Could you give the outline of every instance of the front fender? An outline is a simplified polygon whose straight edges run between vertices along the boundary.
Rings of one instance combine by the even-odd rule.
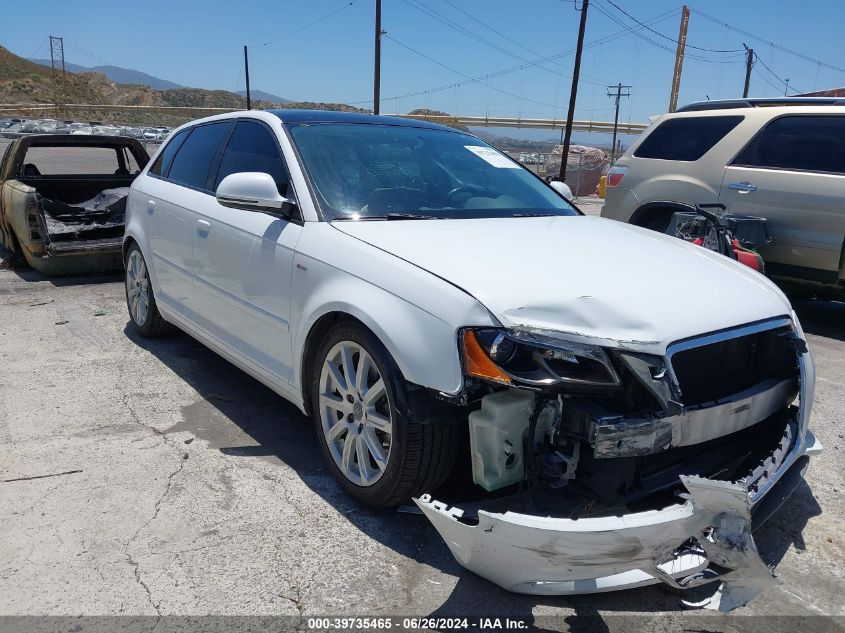
[[[327,223],[307,223],[298,245],[292,283],[293,356],[296,364],[293,373],[294,386],[302,389],[308,378],[303,376],[307,338],[317,321],[328,314],[340,312],[351,315],[371,330],[387,349],[407,381],[448,394],[457,394],[462,389],[463,378],[457,343],[457,330],[464,325],[496,325],[489,312],[471,296],[440,278],[394,256],[334,229]]]

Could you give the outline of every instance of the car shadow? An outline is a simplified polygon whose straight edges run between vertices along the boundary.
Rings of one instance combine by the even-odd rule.
[[[535,609],[558,608],[572,609],[578,618],[555,618],[554,630],[565,622],[572,631],[604,631],[609,630],[599,612],[651,613],[684,610],[680,596],[658,585],[618,592],[575,596],[529,596],[510,593],[466,570],[457,563],[433,526],[421,514],[372,510],[359,504],[343,492],[324,465],[311,422],[294,406],[186,334],[179,332],[170,337],[158,339],[141,339],[129,322],[123,331],[130,340],[153,355],[198,392],[202,399],[182,409],[182,420],[167,431],[189,431],[226,455],[247,459],[277,460],[291,467],[311,490],[336,509],[355,527],[401,555],[459,579],[448,597],[430,616],[488,617],[493,616],[517,618],[539,629],[552,620],[533,616]],[[810,518],[821,512],[808,486],[802,484],[774,517],[755,534],[767,564],[776,565],[792,545],[803,550],[802,530]],[[451,497],[449,486],[462,486],[465,482],[446,481],[441,498]],[[700,588],[710,595],[713,588]]]
[[[792,304],[801,322],[802,327],[806,333],[835,339],[841,341],[845,341],[845,302],[819,299],[793,299]]]

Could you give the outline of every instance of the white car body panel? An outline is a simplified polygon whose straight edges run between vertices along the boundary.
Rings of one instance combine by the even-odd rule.
[[[553,330],[603,344],[661,354],[672,341],[789,313],[792,309],[783,294],[765,277],[731,260],[694,245],[641,228],[591,216],[467,220],[437,220],[379,223],[335,223],[338,229],[407,260],[458,285],[485,305],[504,326]],[[700,309],[718,304],[731,310]]]
[[[269,112],[243,112],[212,117],[202,121],[248,118],[264,121],[275,134],[285,160],[301,221],[221,206],[212,195],[147,175],[147,167],[132,185],[126,212],[126,237],[137,242],[150,268],[150,280],[162,315],[305,411],[309,378],[302,375],[307,336],[323,316],[339,312],[353,316],[371,330],[389,352],[407,381],[444,394],[460,396],[466,383],[457,344],[460,329],[470,326],[541,330],[593,344],[664,355],[672,342],[777,317],[790,317],[799,334],[803,334],[786,297],[764,277],[739,264],[701,248],[636,227],[592,217],[531,217],[476,220],[321,221],[304,172],[280,118]],[[686,479],[691,500],[662,510],[608,519],[565,520],[508,513],[480,513],[476,528],[456,521],[457,512],[426,496],[417,501],[462,564],[512,591],[553,594],[603,591],[674,579],[700,571],[708,562],[703,556],[685,555],[671,563],[665,557],[687,539],[718,523],[725,537],[743,543],[738,553],[726,554],[717,542],[705,553],[735,570],[714,606],[727,609],[744,603],[772,581],[762,570],[748,528],[751,509],[798,459],[821,449],[807,428],[816,376],[809,351],[801,355],[799,437],[764,489],[752,496],[739,484]]]

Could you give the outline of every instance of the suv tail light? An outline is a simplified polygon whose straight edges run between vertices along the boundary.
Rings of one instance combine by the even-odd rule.
[[[606,180],[606,185],[608,188],[612,188],[620,186],[629,168],[625,166],[613,166],[608,172]]]

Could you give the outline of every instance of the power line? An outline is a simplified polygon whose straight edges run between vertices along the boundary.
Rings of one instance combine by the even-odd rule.
[[[349,0],[349,1],[332,11],[318,18],[282,35],[262,43],[250,45],[252,47],[264,47],[287,38],[324,21],[332,17],[347,8],[355,4],[359,0]]]
[[[671,53],[674,57],[676,50],[668,46],[649,37],[638,30],[626,24],[617,17],[608,9],[597,3],[594,5],[600,12],[618,25],[622,26],[641,39],[656,47]],[[690,53],[686,53],[685,57],[699,61],[710,63],[723,64],[732,64],[741,63],[740,61],[734,60],[729,57],[722,59],[714,59]],[[736,56],[744,55],[741,53]]]
[[[469,80],[475,80],[470,76],[465,74],[409,46],[389,35],[385,34],[383,37],[392,41],[400,46],[437,65]],[[530,99],[505,90],[484,82],[478,81],[481,85],[511,97],[534,104],[555,108],[555,105]]]
[[[628,13],[612,0],[605,0],[611,5],[630,19],[651,32],[675,44],[676,40],[646,25]],[[744,52],[744,49],[714,49],[695,46],[686,42],[685,47],[705,52],[718,53],[729,53]]]
[[[766,82],[770,86],[775,90],[780,91],[781,87],[778,86],[771,82],[771,81],[766,75],[761,72],[756,68],[752,68],[753,72]]]
[[[36,58],[36,56],[41,50],[44,46],[45,44],[48,40],[48,38],[44,38],[40,43],[33,53],[30,54],[27,59],[31,59]]]
[[[532,49],[511,38],[507,35],[490,26],[454,3],[450,0],[441,0],[444,2],[482,26],[504,39],[516,45],[530,53],[541,58],[544,55]]]
[[[550,55],[543,59],[515,66],[464,81],[451,83],[433,88],[420,90],[396,96],[386,97],[385,100],[400,99],[434,93],[470,84],[484,81],[535,66],[540,63],[565,57],[574,53],[574,48],[569,50]],[[625,29],[600,38],[584,46],[585,49],[592,48],[629,35],[633,32],[627,26]],[[656,24],[674,16],[674,10],[660,14],[649,21],[650,24]],[[371,99],[353,101],[346,101],[351,105],[358,105],[372,103]]]
[[[776,73],[761,59],[759,55],[755,51],[754,56],[756,61],[760,62],[761,65],[787,89],[787,92],[790,88],[787,80],[783,79]],[[797,94],[802,92],[792,87],[791,89]]]
[[[845,74],[845,68],[839,67],[809,56],[776,43],[761,37],[722,21],[699,10],[693,8],[692,11],[697,14],[728,29],[759,41],[779,50],[826,68],[840,72]]]
[[[419,2],[419,0],[402,0],[408,5],[468,37],[492,49],[526,63],[532,61],[494,42],[489,40],[465,27],[432,8]],[[567,74],[539,65],[547,62],[545,58],[538,61],[537,67],[542,70],[554,75],[562,77],[570,77]],[[605,85],[605,81],[595,77],[596,85]],[[475,18],[472,18],[485,26],[487,26]],[[509,41],[522,45],[506,37]],[[531,51],[534,55],[540,55]],[[495,32],[501,36],[501,34],[497,31]],[[492,27],[486,27],[492,29]]]
[[[81,53],[85,56],[100,64],[105,65],[114,65],[108,61],[88,51],[72,41],[71,41],[66,38],[65,37],[64,42]]]

